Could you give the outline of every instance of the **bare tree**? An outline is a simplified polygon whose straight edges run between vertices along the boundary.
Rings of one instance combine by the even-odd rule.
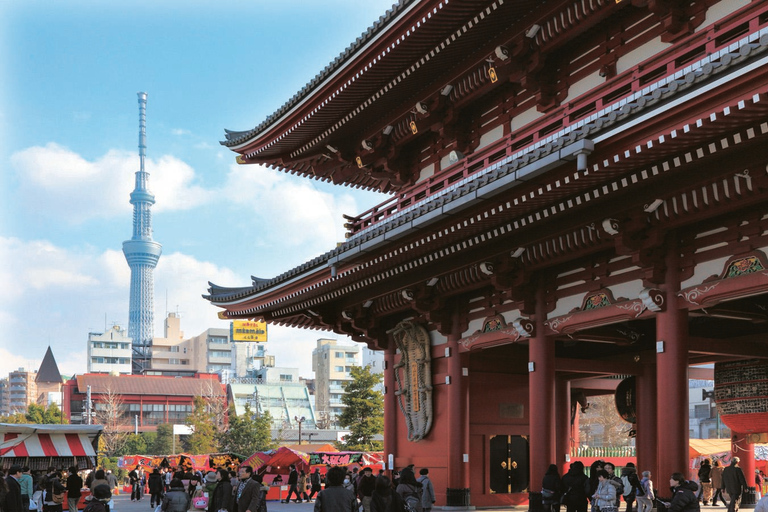
[[[95,404],[95,419],[96,423],[103,425],[104,428],[100,438],[103,450],[107,456],[113,456],[120,451],[124,444],[129,433],[129,428],[128,421],[124,415],[125,407],[121,396],[108,387],[104,393],[100,395],[98,401],[94,400]]]
[[[616,410],[614,395],[604,395],[602,396],[590,397],[590,407],[580,418],[580,440],[582,445],[597,446],[627,446],[631,444],[629,435],[632,425],[624,421]]]
[[[226,398],[221,392],[221,384],[216,380],[210,378],[205,380],[201,380],[200,395],[205,404],[205,412],[211,415],[218,431],[223,431],[225,426],[227,413],[227,403]]]

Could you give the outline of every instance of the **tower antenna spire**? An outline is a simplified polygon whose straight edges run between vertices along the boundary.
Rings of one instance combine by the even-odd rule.
[[[155,202],[155,198],[148,188],[149,175],[145,169],[146,145],[146,116],[147,94],[139,91],[138,95],[139,113],[139,139],[138,143],[140,162],[140,167],[135,176],[135,189],[130,195],[130,202],[133,206],[133,235],[130,240],[123,242],[123,251],[131,271],[128,336],[132,339],[132,370],[134,374],[141,374],[150,367],[151,345],[154,332],[154,282],[153,273],[162,251],[161,244],[152,240],[151,212],[150,208]]]

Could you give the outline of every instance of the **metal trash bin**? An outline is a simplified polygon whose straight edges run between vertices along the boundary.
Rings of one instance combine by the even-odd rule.
[[[544,510],[542,494],[541,492],[529,492],[529,512],[543,512]]]
[[[446,506],[455,507],[470,507],[470,488],[446,488]]]
[[[756,498],[756,487],[748,487],[743,494],[741,500],[741,505],[755,505],[757,501]]]

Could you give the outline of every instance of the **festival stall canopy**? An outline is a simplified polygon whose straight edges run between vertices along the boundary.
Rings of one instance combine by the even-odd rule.
[[[244,460],[241,465],[245,466],[249,466],[252,468],[259,468],[263,466],[266,461],[268,461],[271,456],[275,451],[271,450],[267,452],[257,452],[252,455]]]
[[[280,447],[269,459],[268,461],[264,463],[260,469],[266,468],[266,472],[271,474],[280,473],[289,474],[289,465],[294,464],[298,470],[309,470],[309,455],[305,453],[293,450],[286,447]]]
[[[730,452],[731,448],[731,441],[728,439],[689,439],[689,458],[693,458],[727,452]]]
[[[75,464],[79,467],[91,467],[95,466],[96,452],[95,447],[97,440],[103,429],[101,425],[49,425],[27,424],[0,424],[0,457],[4,458],[4,463],[12,459],[16,459],[13,463],[32,464],[37,469],[40,464]]]

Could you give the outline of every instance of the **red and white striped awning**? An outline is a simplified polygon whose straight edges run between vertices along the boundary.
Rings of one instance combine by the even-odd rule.
[[[93,445],[101,430],[102,426],[48,425],[20,425],[0,424],[0,457],[92,457],[96,455]]]
[[[77,456],[95,456],[96,454],[87,435],[83,434],[27,434],[5,433],[3,441],[0,445],[0,457],[36,457]]]

